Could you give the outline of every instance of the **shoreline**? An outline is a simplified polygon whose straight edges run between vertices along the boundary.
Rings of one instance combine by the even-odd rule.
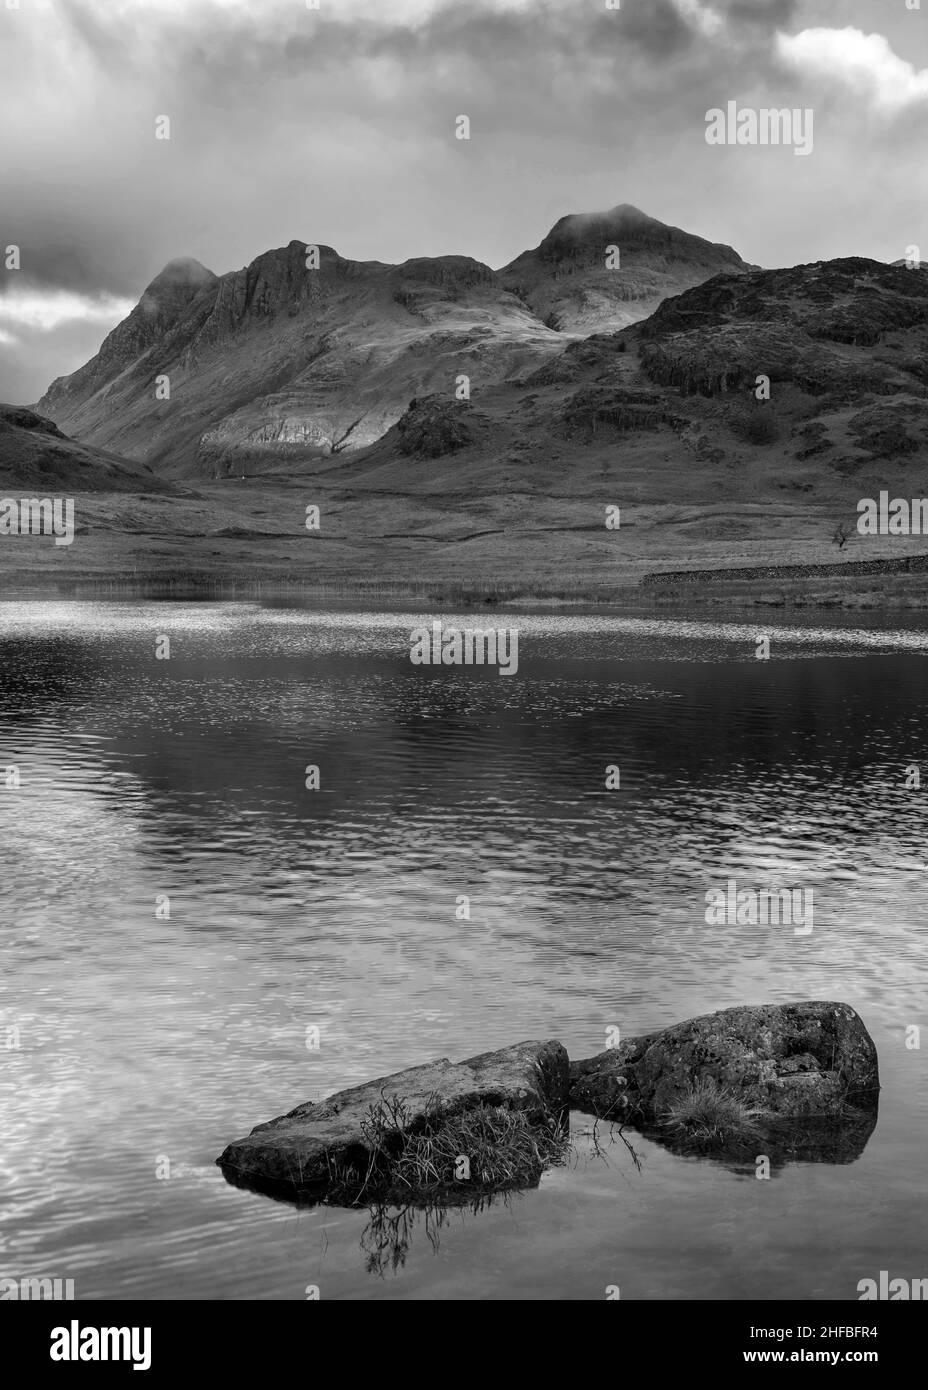
[[[0,602],[57,600],[136,599],[155,601],[265,601],[297,599],[329,604],[369,605],[379,610],[436,608],[493,612],[501,609],[662,612],[729,609],[796,611],[839,610],[871,614],[928,611],[928,569],[887,571],[867,567],[846,577],[820,573],[779,578],[767,568],[754,574],[742,570],[730,581],[724,570],[654,573],[630,585],[567,584],[528,582],[412,580],[387,583],[362,577],[326,580],[262,575],[236,577],[191,573],[164,578],[130,573],[55,577],[50,574],[33,574],[7,583],[0,574]],[[897,582],[873,584],[881,578]]]

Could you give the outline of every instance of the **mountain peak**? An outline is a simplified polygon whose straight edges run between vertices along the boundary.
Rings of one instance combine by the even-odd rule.
[[[147,287],[145,294],[156,295],[163,290],[172,293],[180,289],[191,288],[198,289],[215,281],[218,277],[193,257],[178,257],[169,262]]]
[[[634,205],[623,203],[616,206],[610,210],[609,216],[618,217],[623,217],[640,220],[649,221],[656,220],[644,213]]]
[[[649,316],[662,300],[722,273],[742,273],[750,268],[730,246],[716,244],[650,217],[632,204],[620,204],[605,212],[567,214],[558,221],[535,249],[523,253],[499,272],[505,286],[522,299],[545,324],[558,331],[588,333],[607,328],[614,330]]]
[[[743,268],[745,264],[732,248],[709,241],[652,217],[631,204],[620,204],[607,211],[569,214],[558,220],[536,250],[541,256],[553,254],[556,259],[571,253],[571,246],[589,248],[597,257],[602,254],[604,243],[621,235],[624,239],[623,249],[652,261],[672,255],[675,260],[720,263]]]
[[[585,227],[595,225],[646,225],[661,226],[665,225],[646,214],[632,204],[622,203],[608,210],[588,213],[569,213],[559,219],[549,233],[549,237],[559,230],[580,233]]]

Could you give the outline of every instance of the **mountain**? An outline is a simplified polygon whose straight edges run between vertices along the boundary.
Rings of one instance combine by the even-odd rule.
[[[95,492],[107,491],[132,492],[163,492],[172,490],[146,466],[77,442],[63,434],[52,421],[23,408],[0,404],[0,489],[6,496],[23,488],[48,491]]]
[[[667,525],[681,554],[696,540],[770,536],[787,515],[797,534],[808,525],[820,528],[826,549],[836,520],[856,518],[856,501],[887,486],[906,496],[928,495],[928,277],[866,259],[851,258],[784,269],[720,276],[663,303],[651,317],[618,333],[573,340],[561,355],[516,381],[487,388],[467,407],[437,396],[417,400],[378,444],[342,464],[338,481],[345,487],[480,499],[484,526],[499,524],[487,498],[505,495],[510,516],[518,498],[554,497],[549,511],[532,501],[533,525],[549,533],[588,532],[584,553],[631,557],[640,538],[642,563],[655,555],[656,535]],[[618,547],[603,525],[602,503],[628,506],[639,519]],[[552,549],[557,543],[551,534],[539,538]]]
[[[399,417],[411,397],[423,390],[453,392],[457,375],[467,373],[477,383],[520,373],[563,347],[563,341],[502,287],[491,269],[464,256],[413,260],[398,266],[347,261],[326,245],[319,248],[319,269],[307,269],[307,245],[293,241],[288,247],[266,253],[245,269],[225,276],[191,279],[165,297],[160,275],[125,321],[110,334],[96,358],[72,376],[55,382],[37,408],[89,442],[121,451],[165,472],[223,476],[272,468],[288,457],[331,453],[372,443]],[[156,377],[168,377],[171,399],[156,399]]]
[[[264,254],[245,269],[218,277],[195,261],[174,261],[150,285],[131,314],[109,335],[95,358],[69,377],[55,381],[35,408],[87,442],[144,461],[163,474],[212,476],[273,471],[281,465],[364,448],[382,437],[415,397],[441,393],[453,400],[459,376],[467,375],[473,391],[518,378],[560,354],[575,332],[619,328],[651,311],[663,296],[718,273],[742,273],[747,269],[736,253],[665,226],[630,208],[619,208],[605,215],[563,218],[536,251],[528,252],[498,273],[466,256],[419,258],[397,265],[346,260],[330,247],[318,247],[318,267],[302,241]],[[605,249],[616,238],[624,250],[621,270],[605,269]]]
[[[570,215],[559,220],[537,248],[526,251],[499,272],[502,283],[525,302],[542,321],[559,332],[582,334],[619,329],[649,316],[663,300],[695,286],[718,274],[740,274],[751,268],[729,246],[714,244],[652,218],[630,205],[619,205],[607,213]],[[607,268],[607,251],[612,246],[614,269]]]

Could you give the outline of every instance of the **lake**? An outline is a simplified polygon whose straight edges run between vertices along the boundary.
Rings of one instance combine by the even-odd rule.
[[[616,1284],[623,1299],[857,1299],[857,1281],[880,1274],[925,1277],[928,1224],[923,1188],[928,1121],[928,1076],[913,1029],[928,1026],[928,796],[907,768],[928,776],[927,629],[908,617],[857,632],[848,617],[663,619],[640,613],[502,612],[439,615],[445,624],[518,628],[519,670],[411,664],[410,632],[439,614],[318,611],[297,604],[50,601],[0,603],[0,829],[4,867],[0,1041],[0,1276],[73,1278],[77,1298],[290,1299],[464,1298],[601,1299]],[[528,1038],[560,1038],[574,1059],[603,1050],[611,1027],[631,1035],[735,1004],[820,998],[844,1001],[859,1011],[878,1048],[883,1088],[877,1128],[853,1164],[792,1163],[763,1182],[749,1169],[672,1153],[631,1133],[594,1145],[587,1116],[573,1115],[576,1154],[531,1190],[475,1211],[384,1213],[291,1205],[230,1186],[213,1161],[229,1141],[303,1101],[437,1056],[458,1059]],[[733,879],[744,886],[813,889],[815,930],[706,924],[706,891]],[[770,637],[770,660],[756,659],[758,634]],[[620,787],[606,790],[606,767],[620,768]]]

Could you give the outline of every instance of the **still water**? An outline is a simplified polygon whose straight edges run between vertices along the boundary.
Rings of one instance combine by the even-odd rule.
[[[925,798],[907,767],[928,778],[927,630],[852,632],[835,622],[770,628],[770,660],[756,660],[756,625],[597,615],[442,614],[444,623],[518,628],[519,671],[411,665],[410,630],[434,614],[324,612],[251,604],[25,602],[0,604],[0,769],[18,767],[20,786],[0,786],[3,883],[0,916],[0,1276],[73,1278],[77,1298],[303,1299],[311,1286],[325,1298],[602,1298],[611,1284],[626,1298],[856,1298],[860,1278],[928,1276],[925,1158],[928,1141],[928,889]],[[610,1026],[632,1035],[736,1003],[836,998],[859,1010],[878,1047],[883,1087],[878,1128],[853,1164],[793,1163],[768,1180],[709,1160],[680,1157],[631,1135],[640,1166],[619,1139],[594,1154],[585,1116],[573,1116],[577,1155],[533,1190],[483,1210],[424,1215],[293,1207],[229,1186],[213,1161],[228,1141],[309,1098],[439,1056],[458,1059],[527,1038],[559,1037],[574,1058],[602,1051]],[[705,892],[734,877],[742,887],[806,887],[814,890],[814,930],[705,925]],[[620,790],[605,790],[606,766],[621,768]],[[170,660],[155,659],[157,637],[170,637]],[[319,766],[320,789],[306,790],[307,766]],[[460,895],[470,898],[470,921],[455,916]]]

